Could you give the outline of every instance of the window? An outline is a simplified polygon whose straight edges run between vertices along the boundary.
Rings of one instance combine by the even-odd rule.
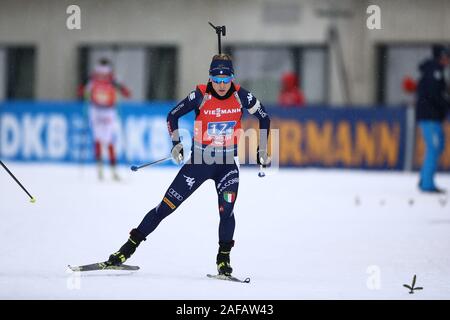
[[[432,57],[432,53],[431,49],[432,43],[428,44],[398,44],[380,45],[378,48],[378,56],[379,66],[381,74],[378,74],[378,86],[377,99],[380,104],[395,105],[401,105],[410,100],[407,94],[403,91],[402,84],[405,76],[409,76],[418,81],[420,74],[418,68],[419,64],[424,60]]]
[[[299,85],[305,96],[306,104],[317,104],[326,103],[328,99],[328,80],[327,82],[328,66],[327,62],[328,56],[328,52],[325,46],[256,46],[236,45],[227,47],[225,51],[229,53],[233,56],[233,61],[237,79],[240,84],[255,94],[259,99],[267,104],[276,104],[281,85],[281,78],[284,73],[289,72],[295,72],[299,77]]]
[[[175,48],[171,47],[153,47],[134,45],[105,45],[103,46],[83,46],[80,50],[80,84],[85,83],[88,79],[89,75],[100,58],[106,57],[112,62],[116,79],[124,84],[131,90],[132,95],[131,100],[135,101],[156,100],[174,100],[176,91],[176,63],[177,53]]]
[[[172,48],[157,48],[149,51],[148,58],[149,59],[148,64],[150,72],[149,75],[149,81],[148,85],[147,98],[151,100],[174,100],[176,96],[176,56],[176,51]]]
[[[35,61],[35,50],[33,47],[23,46],[16,46],[12,47],[0,47],[0,100],[13,99],[34,99]]]

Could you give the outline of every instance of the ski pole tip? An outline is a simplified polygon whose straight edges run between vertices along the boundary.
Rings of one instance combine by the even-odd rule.
[[[138,170],[137,166],[133,165],[132,167],[131,165],[131,170],[133,171],[137,171]]]
[[[32,197],[30,200],[31,203],[35,203],[36,202],[36,198]]]

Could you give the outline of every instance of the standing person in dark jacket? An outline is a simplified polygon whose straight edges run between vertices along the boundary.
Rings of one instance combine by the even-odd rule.
[[[417,93],[416,118],[425,141],[426,151],[420,175],[420,179],[419,186],[420,190],[425,192],[442,193],[445,191],[436,187],[434,181],[434,175],[437,168],[439,158],[444,148],[444,136],[442,123],[445,119],[450,103],[447,99],[446,94],[447,89],[444,77],[444,69],[450,62],[450,54],[449,49],[441,45],[434,45],[432,49],[433,53],[433,58],[425,61],[419,66],[421,76],[418,84]]]

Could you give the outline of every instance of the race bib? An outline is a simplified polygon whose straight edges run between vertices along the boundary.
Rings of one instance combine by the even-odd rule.
[[[100,89],[99,90],[95,90],[93,96],[94,101],[101,105],[107,105],[111,103],[111,95],[109,91]]]
[[[212,140],[215,145],[219,145],[223,146],[224,145],[230,140],[233,135],[234,131],[234,128],[236,124],[236,121],[226,121],[222,122],[209,122],[207,125],[207,133],[208,137]]]
[[[209,122],[207,126],[207,132],[208,136],[213,137],[223,137],[232,136],[234,131],[234,128],[236,124],[236,121],[227,121],[223,122]]]

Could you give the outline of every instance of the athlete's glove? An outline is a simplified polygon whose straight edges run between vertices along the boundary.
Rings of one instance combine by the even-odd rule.
[[[257,163],[262,166],[265,167],[270,164],[271,160],[271,159],[266,149],[261,149],[261,151],[258,145],[257,152]]]
[[[184,158],[184,154],[183,147],[182,143],[177,143],[172,149],[171,153],[172,157],[177,164],[181,164]]]

